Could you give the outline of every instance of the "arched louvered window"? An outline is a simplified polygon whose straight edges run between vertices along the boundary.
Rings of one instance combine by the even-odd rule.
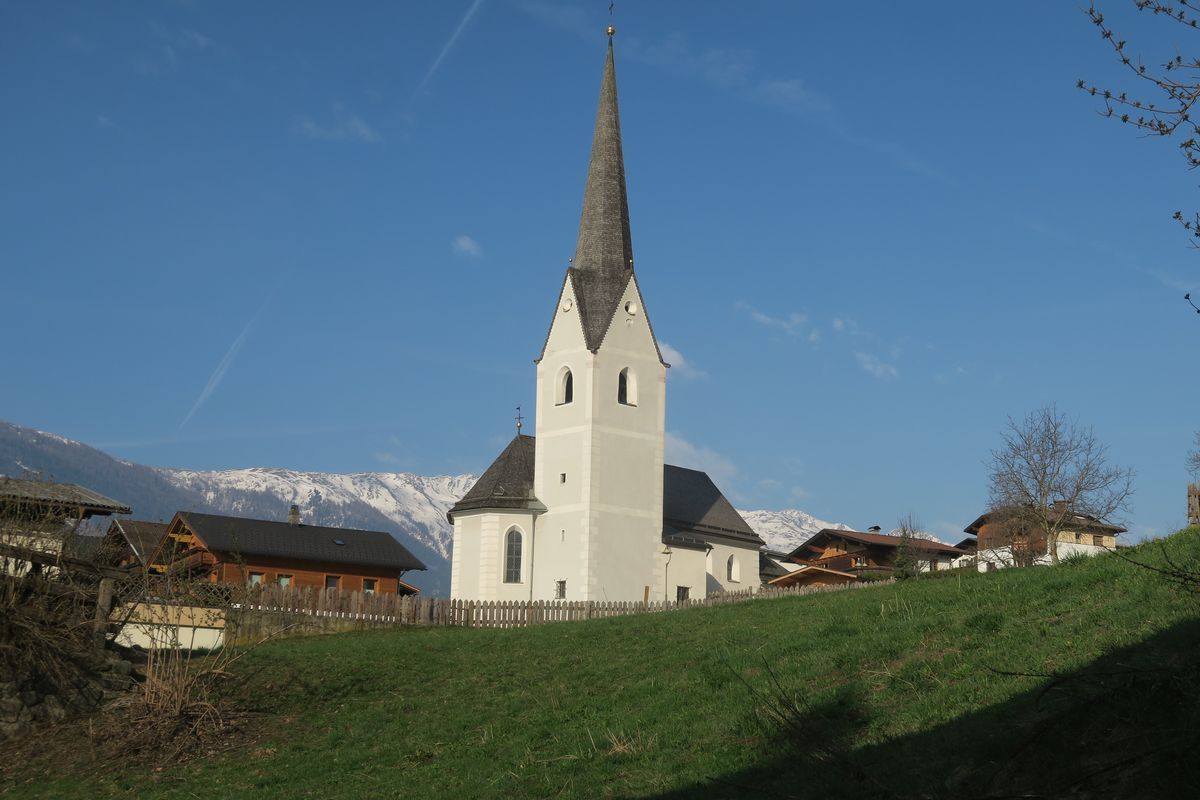
[[[636,377],[630,368],[626,367],[619,372],[618,381],[618,403],[624,405],[637,406],[637,390]]]
[[[573,375],[569,368],[565,366],[560,370],[556,386],[556,396],[555,401],[556,405],[561,405],[570,404],[573,400]]]
[[[522,567],[522,535],[520,531],[514,528],[507,531],[505,542],[505,568],[504,583],[520,583]]]
[[[730,582],[740,582],[740,565],[736,555],[732,555],[728,558],[727,565],[727,580]]]

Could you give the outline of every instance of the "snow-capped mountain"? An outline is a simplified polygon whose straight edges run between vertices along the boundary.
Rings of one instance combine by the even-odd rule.
[[[208,507],[233,515],[254,517],[261,516],[280,517],[292,503],[299,505],[302,521],[317,524],[351,527],[350,523],[362,517],[363,506],[373,509],[402,531],[425,544],[444,559],[449,559],[452,530],[446,519],[446,512],[475,482],[476,476],[469,475],[425,477],[409,473],[360,473],[344,474],[305,472],[273,468],[251,468],[214,471],[160,469],[156,471],[175,486],[200,493]]]
[[[780,511],[756,510],[739,512],[754,531],[766,542],[769,549],[786,553],[794,549],[820,530],[827,528],[843,530],[849,530],[850,526],[840,523],[832,523],[821,520],[801,510],[788,509]]]
[[[445,594],[448,590],[452,528],[446,519],[446,510],[468,491],[478,476],[422,476],[409,473],[370,472],[346,474],[305,472],[276,468],[257,468],[204,471],[147,467],[115,459],[89,446],[52,434],[0,422],[0,475],[19,477],[35,474],[50,480],[82,484],[131,506],[135,518],[166,521],[180,509],[267,519],[285,520],[291,503],[300,506],[302,520],[310,524],[388,531],[430,567],[427,572],[411,574],[412,582],[431,594]],[[739,512],[772,550],[789,552],[822,528],[848,529],[845,524],[825,522],[797,509],[777,511],[759,510]]]

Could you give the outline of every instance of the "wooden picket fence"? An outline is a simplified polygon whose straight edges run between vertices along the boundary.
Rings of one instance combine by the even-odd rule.
[[[778,589],[718,593],[704,599],[648,602],[568,601],[481,601],[307,588],[270,586],[257,588],[238,605],[241,611],[362,623],[358,627],[376,627],[400,625],[431,625],[485,628],[516,628],[555,622],[583,620],[661,612],[878,586],[888,582],[851,583],[840,586],[803,586]]]

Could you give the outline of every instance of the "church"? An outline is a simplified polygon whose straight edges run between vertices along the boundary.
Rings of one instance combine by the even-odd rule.
[[[575,256],[562,279],[548,333],[536,363],[536,437],[518,433],[464,497],[447,512],[453,527],[451,597],[470,600],[671,601],[702,598],[716,592],[759,588],[759,551],[763,543],[704,472],[664,464],[667,370],[635,274],[619,121],[611,26]]]

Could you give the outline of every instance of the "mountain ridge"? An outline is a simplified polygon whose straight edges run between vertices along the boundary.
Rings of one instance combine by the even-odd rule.
[[[98,449],[56,434],[0,421],[0,473],[16,477],[42,476],[48,480],[82,484],[131,506],[136,519],[169,520],[179,509],[266,519],[284,519],[291,504],[300,506],[301,519],[311,524],[387,531],[430,567],[425,573],[411,573],[412,582],[424,591],[440,595],[448,593],[452,528],[445,516],[449,508],[468,491],[478,475],[424,476],[408,472],[375,472],[335,473],[294,470],[280,467],[256,467],[219,470],[150,467],[115,458]],[[789,552],[822,528],[847,529],[843,523],[828,523],[796,508],[779,511],[755,510],[739,512],[772,550]]]

